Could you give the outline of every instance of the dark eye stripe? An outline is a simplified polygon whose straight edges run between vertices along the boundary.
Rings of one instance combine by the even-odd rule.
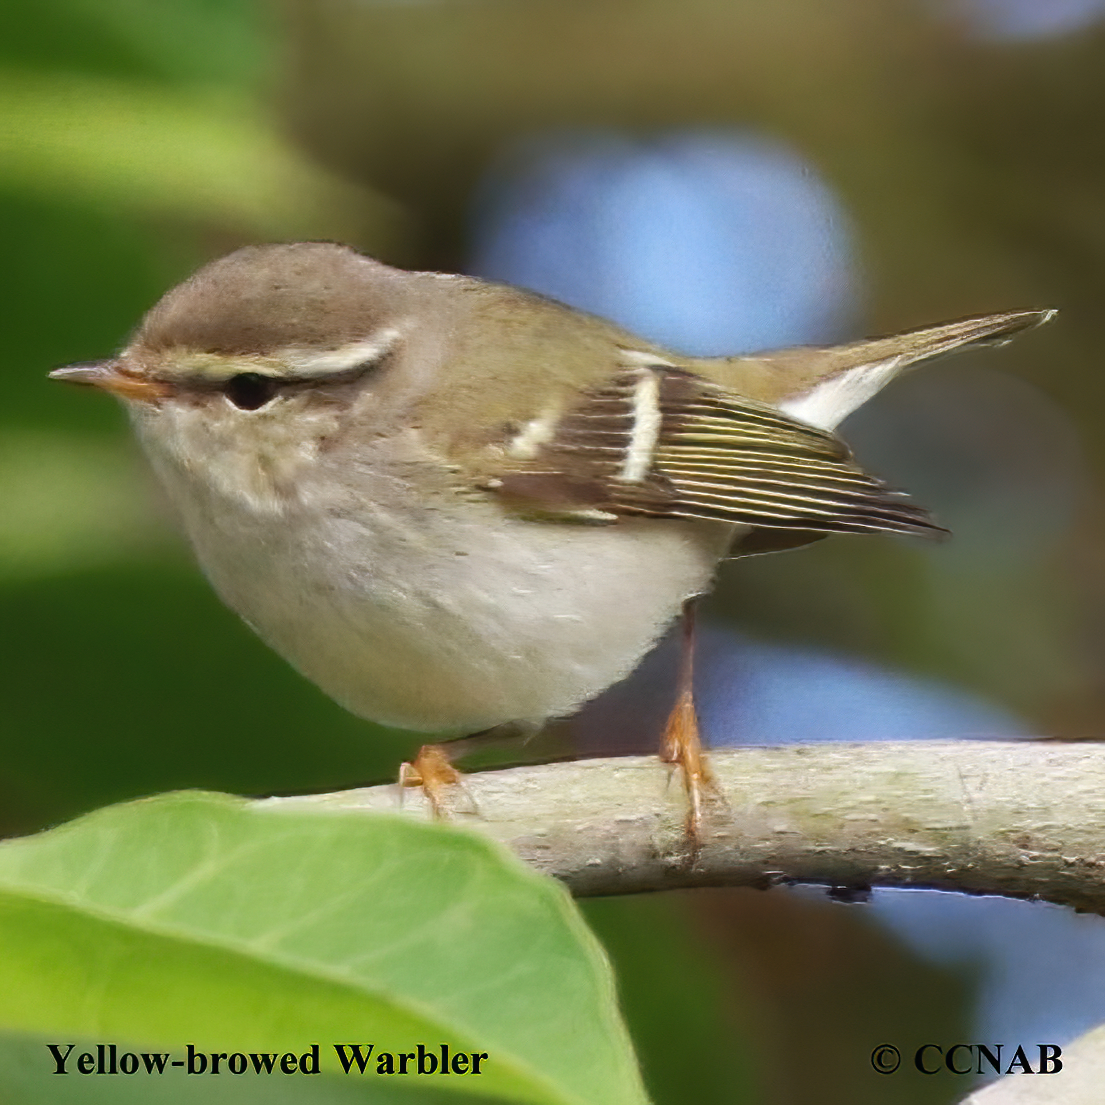
[[[234,405],[243,410],[258,410],[277,396],[280,392],[295,388],[324,388],[328,385],[337,385],[354,382],[371,370],[377,368],[384,359],[383,355],[367,359],[359,364],[318,375],[284,375],[277,377],[251,372],[238,373],[219,383],[214,384]]]
[[[236,407],[245,410],[256,410],[267,404],[276,396],[279,386],[277,381],[270,377],[254,373],[240,373],[227,380],[222,387],[223,392]]]

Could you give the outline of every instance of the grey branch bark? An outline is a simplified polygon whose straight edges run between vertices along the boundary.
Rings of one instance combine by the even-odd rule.
[[[717,751],[710,756],[719,795],[708,807],[699,849],[692,853],[684,832],[685,798],[679,777],[653,757],[624,757],[494,771],[467,776],[465,792],[457,796],[454,819],[503,842],[534,867],[560,879],[581,896],[698,886],[765,886],[794,879],[846,887],[909,886],[1037,898],[1105,914],[1105,745],[1090,743],[966,742],[833,744]],[[397,786],[380,786],[332,794],[263,800],[266,806],[402,811],[417,819],[431,816],[424,797],[408,789],[400,808]]]

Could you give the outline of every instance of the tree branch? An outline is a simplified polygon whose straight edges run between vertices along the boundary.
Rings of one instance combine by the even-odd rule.
[[[1090,743],[965,742],[830,744],[717,751],[710,755],[720,797],[709,805],[699,850],[693,854],[684,833],[685,798],[679,777],[652,757],[626,757],[490,771],[466,777],[466,794],[457,795],[455,820],[504,842],[535,868],[562,879],[576,895],[599,895],[708,885],[765,886],[784,881],[815,881],[843,887],[910,886],[1038,898],[1105,914],[1105,746]],[[388,785],[322,795],[266,799],[257,804],[267,808],[400,809],[397,787]],[[409,817],[430,818],[428,804],[419,792],[407,791],[401,808]]]

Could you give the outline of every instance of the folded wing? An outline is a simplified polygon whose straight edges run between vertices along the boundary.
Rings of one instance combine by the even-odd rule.
[[[574,509],[613,520],[622,515],[707,519],[808,533],[885,531],[927,535],[943,532],[922,509],[859,467],[840,438],[764,404],[738,395],[697,375],[660,363],[640,363],[583,393],[578,403],[562,415],[532,459],[497,480],[500,493],[528,509],[566,514]]]

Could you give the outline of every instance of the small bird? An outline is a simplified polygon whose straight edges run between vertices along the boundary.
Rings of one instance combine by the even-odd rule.
[[[267,643],[342,705],[365,719],[449,738],[515,723],[532,726],[567,715],[629,673],[683,610],[686,629],[679,693],[667,726],[662,756],[682,768],[689,799],[689,832],[697,832],[710,776],[700,748],[692,691],[693,598],[707,591],[722,558],[802,545],[832,532],[888,532],[926,536],[942,532],[922,509],[860,468],[832,429],[904,368],[957,347],[1002,339],[1047,320],[1052,312],[1031,310],[985,316],[847,345],[713,359],[681,357],[602,320],[529,292],[462,276],[397,270],[335,243],[307,242],[246,247],[207,265],[156,303],[118,357],[54,370],[52,378],[101,388],[120,397],[213,587]],[[438,745],[427,745],[406,773],[434,798],[458,777]]]

